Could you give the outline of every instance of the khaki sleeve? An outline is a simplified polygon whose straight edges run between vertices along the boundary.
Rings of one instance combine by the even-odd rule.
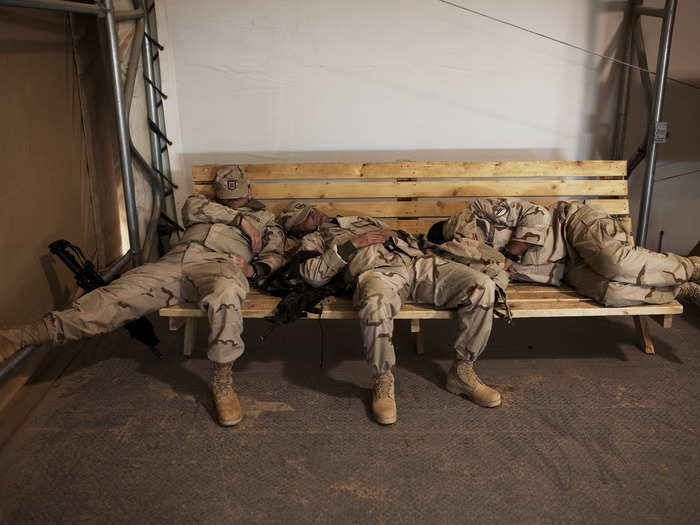
[[[237,211],[221,204],[216,203],[201,195],[192,195],[186,200],[182,210],[182,215],[185,228],[193,224],[202,223],[216,223],[233,224],[236,219],[239,215]]]
[[[547,231],[551,224],[551,215],[548,209],[525,200],[517,199],[510,199],[496,198],[494,199],[479,199],[474,201],[471,207],[478,216],[494,224],[513,229],[511,240],[519,241],[535,245],[544,245]]]
[[[319,287],[326,284],[345,267],[347,263],[339,254],[336,245],[334,244],[327,248],[319,233],[312,233],[307,235],[302,239],[301,250],[306,251],[316,251],[321,253],[321,255],[306,260],[300,267],[300,275],[307,283],[314,287]]]
[[[285,264],[285,246],[286,238],[283,228],[274,221],[270,221],[265,228],[262,237],[262,248],[257,258],[256,262],[260,262],[266,264],[271,272],[276,270]]]

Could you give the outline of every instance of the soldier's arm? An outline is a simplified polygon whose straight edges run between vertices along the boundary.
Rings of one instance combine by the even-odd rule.
[[[283,228],[273,220],[266,225],[262,238],[262,248],[253,264],[259,279],[264,279],[272,272],[278,269],[285,264],[285,247],[286,237]]]
[[[464,260],[484,264],[498,264],[503,265],[505,261],[505,257],[496,249],[480,241],[463,237],[456,238],[439,245],[440,250],[445,251],[459,257]]]
[[[314,287],[319,287],[326,284],[345,267],[356,250],[349,242],[339,247],[334,244],[327,248],[320,234],[316,233],[309,233],[302,240],[300,251],[318,251],[321,255],[314,257],[308,259],[301,264],[299,269],[301,277],[309,284]],[[342,254],[344,254],[347,260],[343,258]]]
[[[188,198],[183,206],[182,213],[183,221],[186,227],[199,223],[221,223],[239,226],[242,214],[229,207],[210,200],[204,196],[200,195],[193,195]]]
[[[551,215],[548,209],[525,200],[496,198],[497,199],[478,199],[473,202],[471,207],[478,216],[498,225],[514,229],[511,239],[513,241],[525,243],[532,245],[544,245],[547,231],[551,224]]]

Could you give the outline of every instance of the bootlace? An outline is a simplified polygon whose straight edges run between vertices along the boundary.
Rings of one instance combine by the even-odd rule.
[[[473,369],[473,363],[462,362],[457,367],[457,374],[460,379],[466,384],[472,387],[481,386],[485,386]]]
[[[220,397],[233,398],[232,379],[232,372],[230,367],[217,367],[214,372],[212,380],[213,388]]]
[[[377,376],[374,388],[375,392],[375,396],[377,399],[388,398],[393,398],[393,385],[394,383],[392,374],[388,371],[387,373]]]

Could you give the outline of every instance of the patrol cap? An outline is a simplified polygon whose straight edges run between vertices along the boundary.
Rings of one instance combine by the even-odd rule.
[[[312,208],[313,207],[307,205],[300,201],[292,201],[284,208],[277,219],[277,221],[285,230],[289,231],[296,226],[306,220]]]
[[[218,169],[214,181],[214,186],[215,194],[218,199],[238,199],[246,196],[249,188],[249,182],[245,173],[241,170],[239,166],[236,165],[232,166],[226,166]]]

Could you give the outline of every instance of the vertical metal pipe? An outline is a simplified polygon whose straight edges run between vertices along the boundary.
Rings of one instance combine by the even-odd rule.
[[[660,41],[656,72],[656,89],[648,131],[647,162],[637,233],[637,244],[645,247],[648,230],[648,226],[656,165],[657,145],[655,141],[655,133],[657,124],[661,119],[663,100],[668,68],[672,33],[675,15],[677,0],[666,0],[664,16]]]
[[[612,158],[618,160],[623,158],[630,87],[630,68],[626,66],[622,66],[622,71],[618,89],[617,106],[617,112],[615,124]],[[633,0],[630,0],[625,15],[623,40],[624,38],[624,53],[622,60],[627,63],[631,62],[632,51],[633,31],[637,17],[633,9]]]
[[[108,44],[110,57],[117,122],[123,187],[131,252],[133,253],[133,262],[135,266],[141,265],[143,261],[139,237],[138,222],[135,200],[130,151],[129,129],[125,109],[120,68],[119,49],[116,29],[113,0],[104,0],[106,11],[106,26],[108,37]]]

